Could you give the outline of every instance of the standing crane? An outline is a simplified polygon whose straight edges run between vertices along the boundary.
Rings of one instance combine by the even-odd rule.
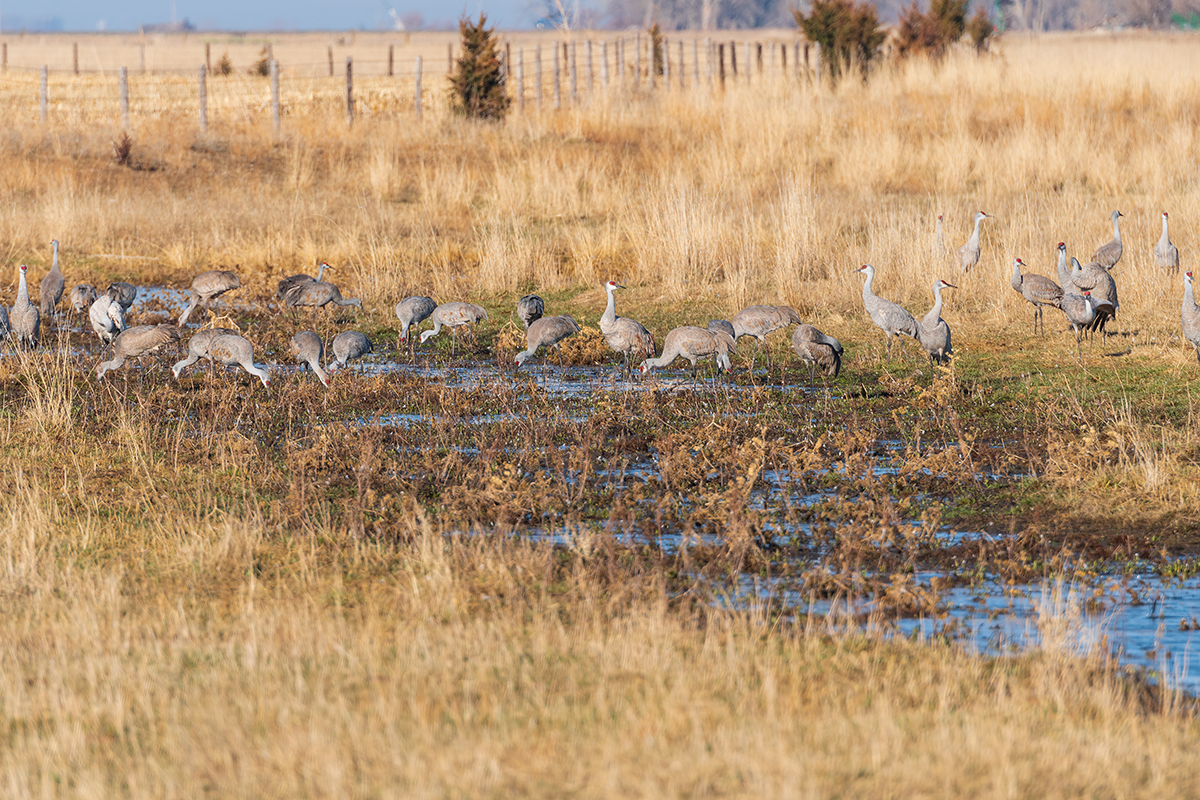
[[[233,329],[223,328],[202,328],[191,336],[188,343],[188,355],[184,360],[175,364],[172,369],[174,377],[178,378],[184,369],[203,358],[211,359],[210,346],[217,337],[228,335],[239,336],[239,332]]]
[[[826,335],[810,324],[800,324],[792,335],[792,346],[794,351],[801,360],[809,365],[810,377],[810,384],[813,383],[816,368],[820,366],[827,375],[836,378],[840,372],[843,349],[837,339]]]
[[[40,332],[40,313],[38,307],[30,302],[26,275],[28,266],[23,264],[19,268],[19,283],[17,299],[10,312],[9,316],[12,333],[16,335],[18,344],[23,346],[36,348],[39,344]]]
[[[314,331],[302,331],[295,334],[290,341],[289,352],[300,364],[307,365],[325,387],[329,387],[329,377],[323,368],[321,363],[324,356],[324,351],[321,339]]]
[[[224,270],[209,270],[201,273],[194,278],[189,291],[190,301],[177,323],[181,329],[185,326],[192,312],[202,303],[207,307],[210,302],[217,297],[229,291],[240,288],[240,280],[237,274],[232,271]]]
[[[1013,265],[1013,275],[1011,281],[1011,287],[1035,307],[1034,330],[1036,335],[1040,321],[1042,326],[1042,332],[1044,335],[1044,322],[1042,306],[1047,305],[1059,308],[1064,292],[1063,288],[1046,277],[1035,274],[1022,274],[1021,270],[1026,264],[1019,258],[1015,258]]]
[[[97,299],[99,295],[95,287],[92,284],[86,283],[75,285],[70,294],[70,301],[76,313],[81,314],[86,313],[92,304]]]
[[[615,310],[615,291],[626,287],[610,280],[605,285],[607,296],[607,305],[599,321],[599,328],[607,343],[612,350],[622,355],[626,370],[631,370],[633,358],[650,358],[656,355],[654,340],[649,331],[637,321],[627,317],[617,317]]]
[[[289,308],[304,307],[309,307],[313,309],[326,307],[331,304],[339,306],[354,306],[362,310],[362,301],[358,298],[343,298],[338,287],[334,284],[329,282],[315,280],[298,284],[290,289],[284,299],[285,306]]]
[[[63,293],[65,284],[63,276],[59,268],[59,243],[56,239],[51,242],[53,250],[52,265],[51,269],[42,280],[40,286],[40,315],[48,320],[52,318]]]
[[[1062,299],[1060,307],[1075,333],[1077,341],[1077,355],[1081,355],[1081,340],[1083,333],[1093,325],[1098,315],[1090,291],[1084,290],[1082,294],[1066,293]]]
[[[1113,239],[1098,249],[1092,256],[1093,262],[1098,263],[1107,270],[1111,270],[1120,259],[1123,253],[1123,248],[1119,223],[1119,218],[1124,215],[1118,210],[1114,210],[1111,216],[1114,233]]]
[[[973,233],[964,245],[959,248],[958,252],[961,268],[964,273],[969,272],[979,261],[981,252],[980,241],[980,223],[991,216],[979,210],[975,216]]]
[[[517,368],[523,365],[527,360],[535,355],[539,347],[545,347],[558,346],[561,357],[561,341],[570,336],[580,331],[580,327],[572,317],[565,315],[542,317],[533,321],[527,331],[527,349],[517,353],[515,357],[515,364]]]
[[[543,299],[536,295],[530,294],[520,298],[517,304],[516,311],[517,315],[523,322],[527,330],[534,321],[541,318],[544,314],[544,303]]]
[[[888,358],[891,359],[891,346],[892,336],[903,334],[920,341],[919,327],[917,322],[910,313],[897,304],[877,296],[873,292],[872,286],[876,268],[868,264],[854,270],[866,275],[862,292],[863,304],[873,323],[885,332]]]
[[[335,358],[335,364],[339,367],[346,367],[350,361],[359,358],[373,351],[373,345],[366,335],[358,331],[345,331],[336,335],[332,341],[330,348]]]
[[[123,309],[118,302],[112,299],[108,294],[97,296],[89,308],[89,319],[91,326],[103,343],[111,343],[126,327]]]
[[[1092,333],[1098,328],[1104,337],[1107,321],[1115,318],[1119,309],[1119,304],[1115,282],[1108,270],[1095,261],[1081,266],[1076,258],[1071,259],[1072,269],[1071,276],[1073,284],[1081,291],[1087,291],[1095,303],[1097,314],[1091,325]]]
[[[102,380],[108,371],[121,367],[128,358],[139,358],[180,340],[179,331],[174,325],[167,324],[133,326],[120,333],[114,340],[114,358],[108,361],[102,361],[97,367],[97,378]]]
[[[756,339],[756,351],[766,345],[766,335],[774,331],[792,324],[802,324],[802,320],[796,310],[789,306],[775,306],[758,305],[748,307],[738,312],[730,321],[735,333],[735,340],[747,335],[752,336]],[[750,365],[753,369],[753,358]],[[768,349],[768,365],[770,359]]]
[[[952,353],[950,328],[940,315],[943,306],[942,289],[947,288],[958,288],[941,279],[933,283],[934,305],[921,321],[918,330],[918,339],[929,356],[931,367],[935,364],[948,364]]]
[[[665,337],[661,356],[657,358],[647,358],[640,366],[640,372],[644,375],[654,368],[665,367],[681,356],[690,362],[693,385],[696,379],[696,364],[699,358],[710,355],[714,356],[718,370],[731,371],[730,353],[736,354],[736,340],[723,331],[714,331],[692,326],[683,326],[671,330]]]
[[[1153,249],[1153,255],[1158,266],[1171,274],[1177,274],[1179,270],[1180,259],[1178,250],[1175,244],[1170,241],[1168,230],[1168,213],[1164,211],[1162,215],[1162,232],[1159,240]]]
[[[316,278],[306,274],[297,274],[283,278],[278,282],[277,289],[275,296],[278,300],[283,300],[290,290],[301,284],[316,281],[321,281],[326,270],[333,270],[334,268],[323,261],[319,266]]]
[[[429,339],[438,335],[444,326],[452,329],[464,326],[472,326],[476,323],[488,320],[486,310],[475,304],[459,301],[453,301],[437,306],[430,317],[435,325],[432,329],[423,332],[420,337],[420,343],[424,343]],[[452,351],[456,348],[456,339],[453,346]]]
[[[1190,270],[1184,273],[1184,291],[1181,316],[1182,330],[1185,339],[1193,346],[1196,351],[1198,363],[1200,363],[1200,308],[1195,301],[1194,288],[1194,276]]]
[[[401,324],[399,342],[408,342],[410,328],[419,328],[420,323],[431,316],[436,307],[435,303],[431,298],[423,296],[409,296],[395,306],[395,313]]]

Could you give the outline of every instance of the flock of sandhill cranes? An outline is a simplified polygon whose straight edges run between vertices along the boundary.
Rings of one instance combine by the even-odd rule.
[[[632,373],[634,361],[641,358],[640,373],[667,366],[680,356],[690,362],[693,380],[698,360],[712,355],[719,370],[731,371],[730,358],[742,337],[753,337],[761,348],[770,332],[796,325],[791,344],[798,358],[809,365],[811,380],[817,368],[835,378],[840,372],[843,349],[838,340],[805,323],[791,306],[754,305],[739,312],[730,320],[712,320],[707,327],[684,326],[668,331],[659,355],[652,335],[640,322],[616,314],[615,292],[625,287],[613,281],[606,282],[607,303],[598,325],[609,347],[622,357],[625,370]],[[1106,322],[1116,318],[1120,306],[1112,270],[1124,253],[1117,210],[1112,212],[1113,239],[1095,252],[1087,265],[1067,256],[1065,243],[1058,243],[1057,281],[1024,271],[1024,261],[1014,258],[1011,286],[1034,306],[1034,333],[1044,330],[1043,308],[1049,306],[1061,309],[1075,334],[1078,352],[1085,334],[1104,333]],[[242,284],[236,272],[212,269],[194,277],[187,305],[176,323],[127,327],[124,319],[138,292],[131,284],[116,281],[101,295],[91,283],[74,286],[69,298],[77,314],[86,313],[100,341],[113,347],[113,358],[97,365],[98,378],[126,362],[177,342],[194,311]],[[943,290],[957,288],[941,278],[933,283],[934,305],[919,322],[904,308],[873,293],[875,267],[868,264],[855,269],[864,275],[862,302],[873,323],[883,331],[890,360],[893,335],[916,338],[933,364],[947,364],[952,353],[951,330],[942,316]],[[25,265],[20,266],[17,300],[10,310],[0,306],[0,338],[11,337],[25,348],[38,346],[42,318],[52,316],[65,288],[59,265],[59,243],[54,240],[52,268],[40,284],[40,306],[30,302]],[[435,303],[430,297],[412,296],[395,305],[401,344],[428,319],[434,327],[419,334],[422,344],[445,328],[458,329],[488,320],[485,309],[468,302]],[[187,358],[173,366],[174,377],[199,360],[240,366],[269,386],[270,372],[254,363],[254,346],[235,329],[206,327],[190,336]],[[518,369],[543,348],[553,347],[581,330],[569,315],[545,316],[545,302],[534,294],[519,299],[516,311],[526,329],[527,348],[514,356]],[[358,298],[344,299],[336,285],[323,279],[330,265],[321,264],[316,277],[296,274],[279,281],[276,297],[284,308],[363,305]],[[311,369],[324,386],[329,386],[324,345],[316,332],[300,331],[290,341],[290,356]],[[341,366],[372,351],[372,342],[360,331],[343,331],[331,340],[332,363]],[[1193,273],[1185,272],[1181,330],[1200,358],[1200,307],[1195,303]],[[1151,251],[1157,264],[1170,274],[1179,273],[1179,253],[1168,234],[1168,213],[1162,213],[1162,236]],[[979,224],[990,216],[978,211],[970,239],[956,252],[962,271],[970,271],[980,260]],[[937,217],[936,251],[944,252],[941,215]]]

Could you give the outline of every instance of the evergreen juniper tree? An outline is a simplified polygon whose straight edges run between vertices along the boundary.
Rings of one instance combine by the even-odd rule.
[[[450,77],[453,105],[456,111],[467,116],[484,119],[503,120],[511,101],[506,92],[505,76],[498,43],[493,29],[486,28],[486,15],[481,11],[478,22],[474,22],[468,17],[463,17],[459,23],[462,40],[462,54],[456,61]]]

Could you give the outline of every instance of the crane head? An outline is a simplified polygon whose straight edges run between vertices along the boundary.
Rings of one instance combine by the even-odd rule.
[[[943,215],[940,214],[936,216],[938,221],[943,221]]]
[[[1168,214],[1165,210],[1163,213],[1162,211],[1162,216],[1164,219],[1168,218]]]
[[[1021,267],[1025,267],[1025,262],[1020,258],[1015,258],[1014,261],[1015,264]]]
[[[625,289],[626,287],[611,280],[606,283],[606,290],[610,291],[617,289]]]
[[[1060,251],[1065,251],[1066,247],[1065,243],[1060,241],[1057,245],[1056,248]]]
[[[937,284],[938,288],[951,288],[955,289],[959,288],[956,285],[950,284],[943,279],[940,279]]]
[[[20,271],[23,276],[27,271],[27,265],[23,264],[21,264],[19,268]]]

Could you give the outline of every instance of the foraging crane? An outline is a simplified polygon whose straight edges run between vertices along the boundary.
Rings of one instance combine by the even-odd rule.
[[[1185,339],[1193,346],[1196,351],[1198,362],[1200,364],[1200,308],[1195,301],[1194,288],[1194,276],[1190,270],[1184,273],[1184,291],[1181,316],[1182,330]]]
[[[991,216],[979,210],[975,215],[973,233],[964,245],[959,248],[958,252],[961,268],[964,273],[969,272],[979,261],[981,252],[980,241],[980,223]]]
[[[1124,215],[1118,210],[1114,210],[1111,216],[1114,233],[1114,238],[1109,242],[1099,248],[1092,256],[1093,262],[1098,263],[1107,270],[1111,270],[1120,259],[1123,253],[1123,248],[1119,223],[1119,218]]]
[[[167,324],[133,326],[120,333],[114,340],[114,357],[109,361],[102,361],[97,367],[97,379],[103,379],[106,373],[123,365],[128,358],[138,358],[179,340],[179,330],[173,325]]]
[[[757,340],[756,350],[766,345],[766,335],[774,331],[792,324],[803,324],[799,314],[791,306],[775,306],[757,305],[748,307],[738,312],[730,321],[735,333],[735,340],[747,335],[752,336]]]
[[[409,328],[419,328],[420,323],[429,317],[437,306],[431,298],[423,296],[409,296],[395,306],[395,313],[401,324],[399,341],[404,342],[408,341]]]
[[[325,271],[335,269],[323,261],[319,266],[316,278],[306,274],[297,274],[283,278],[278,282],[277,289],[275,296],[278,300],[283,300],[290,290],[301,284],[316,281],[321,281]]]
[[[299,284],[290,289],[284,299],[285,306],[289,308],[303,307],[322,308],[332,304],[339,306],[354,306],[362,310],[362,301],[358,298],[343,299],[339,289],[335,284],[323,281],[307,281]]]
[[[63,293],[65,284],[63,276],[59,268],[59,244],[57,240],[52,240],[53,256],[51,269],[42,280],[40,286],[40,315],[47,319],[52,318]]]
[[[697,359],[713,354],[718,370],[731,371],[730,353],[736,354],[736,340],[723,331],[714,331],[692,326],[683,326],[671,330],[665,337],[661,356],[657,358],[647,358],[639,367],[640,372],[644,375],[654,368],[666,367],[680,355],[690,362],[693,381],[695,383]]]
[[[1153,255],[1158,266],[1171,274],[1177,274],[1179,270],[1179,255],[1177,247],[1170,241],[1168,233],[1168,213],[1164,211],[1162,215],[1162,235],[1153,249]]]
[[[517,315],[523,322],[527,330],[534,321],[541,318],[544,314],[544,301],[537,295],[530,294],[520,298],[517,304],[516,311]]]
[[[1081,266],[1076,258],[1071,258],[1072,267],[1071,278],[1077,290],[1089,292],[1096,306],[1097,314],[1092,324],[1092,331],[1098,328],[1104,337],[1107,321],[1115,318],[1119,309],[1119,304],[1115,282],[1109,272],[1098,263],[1092,262]]]
[[[119,303],[106,294],[99,295],[89,308],[89,319],[91,326],[103,343],[111,343],[126,327],[124,313]]]
[[[121,281],[110,283],[106,290],[106,294],[120,305],[123,312],[128,312],[129,309],[136,300],[137,288],[129,283]]]
[[[40,313],[38,307],[30,302],[26,276],[27,266],[23,264],[19,268],[19,284],[17,298],[9,314],[9,319],[12,333],[16,335],[18,344],[28,347],[37,347],[39,343],[40,331]]]
[[[843,349],[837,339],[824,334],[810,324],[800,324],[792,335],[792,347],[798,357],[809,365],[810,375],[810,385],[813,381],[816,367],[820,366],[827,375],[836,378],[840,372]]]
[[[182,370],[203,358],[207,358],[211,361],[210,347],[213,341],[220,336],[231,335],[236,336],[240,335],[237,330],[225,328],[202,328],[191,336],[188,343],[188,355],[184,360],[177,363],[173,366],[172,371],[175,378],[179,378]]]
[[[190,297],[189,304],[182,314],[177,324],[181,329],[185,326],[192,312],[202,303],[207,307],[212,300],[226,292],[240,288],[240,280],[237,274],[232,271],[222,270],[209,270],[201,273],[194,278],[189,291]]]
[[[707,324],[707,329],[714,332],[724,332],[730,337],[736,339],[736,333],[731,323],[726,320],[718,319],[716,320],[710,320]]]
[[[517,353],[515,357],[515,364],[517,368],[523,365],[529,358],[533,357],[539,347],[559,346],[559,351],[561,356],[561,349],[560,342],[566,338],[580,331],[580,327],[572,317],[566,315],[542,317],[533,321],[527,329],[527,349]]]
[[[943,306],[942,289],[947,288],[958,288],[941,279],[933,283],[934,305],[921,321],[918,330],[918,339],[929,356],[931,367],[935,364],[948,365],[952,353],[950,328],[940,315]]]
[[[1060,307],[1066,316],[1076,336],[1077,342],[1077,355],[1081,354],[1081,340],[1083,333],[1093,325],[1097,317],[1097,311],[1090,291],[1084,290],[1082,294],[1068,293],[1063,296]]]
[[[873,292],[872,286],[876,268],[869,264],[853,270],[867,275],[862,292],[863,304],[875,325],[885,332],[888,358],[891,359],[891,343],[893,335],[905,334],[919,341],[920,337],[918,324],[911,314],[897,304],[877,296]]]
[[[459,301],[453,301],[437,306],[430,316],[434,324],[433,328],[422,333],[420,337],[420,343],[424,343],[429,339],[438,335],[443,327],[454,328],[471,325],[488,319],[485,309],[475,304]],[[457,341],[452,339],[455,350]]]
[[[349,361],[357,359],[373,351],[373,345],[366,335],[358,331],[345,331],[336,335],[332,341],[330,348],[335,358],[335,364],[339,367],[344,367],[348,365]]]
[[[229,366],[240,366],[250,374],[258,377],[264,386],[270,388],[270,376],[268,371],[255,365],[253,361],[254,354],[253,345],[245,338],[237,334],[224,334],[213,337],[208,344],[208,359]]]
[[[85,283],[76,285],[72,290],[70,296],[70,301],[76,313],[82,314],[86,313],[92,304],[97,299],[99,295],[96,289],[92,284]]]
[[[610,279],[605,285],[607,296],[607,305],[599,321],[599,328],[607,343],[612,350],[622,355],[626,369],[631,371],[633,358],[649,358],[657,355],[653,338],[649,331],[638,322],[630,318],[617,316],[615,310],[615,290],[626,288]]]
[[[1035,307],[1034,330],[1036,335],[1040,320],[1042,327],[1042,332],[1044,335],[1044,322],[1042,306],[1047,305],[1059,307],[1064,292],[1063,288],[1046,277],[1035,274],[1022,274],[1021,269],[1026,264],[1019,258],[1015,258],[1013,265],[1013,275],[1011,281],[1011,287]]]
[[[289,352],[299,363],[307,365],[325,387],[329,387],[329,377],[323,368],[321,362],[324,356],[324,350],[321,338],[313,331],[302,331],[295,334],[290,341]]]

